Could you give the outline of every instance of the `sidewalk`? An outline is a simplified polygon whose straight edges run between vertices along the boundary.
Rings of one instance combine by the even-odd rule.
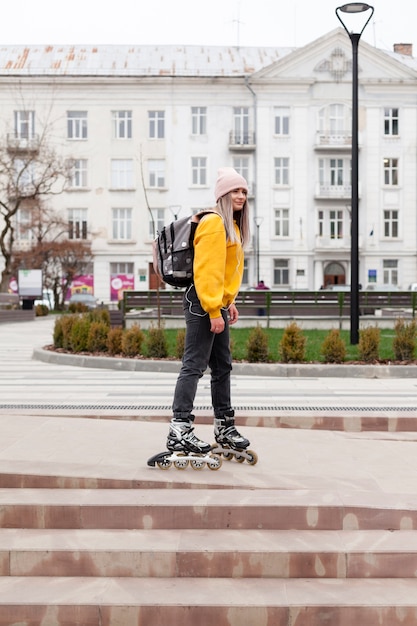
[[[416,399],[417,379],[333,378],[308,377],[286,378],[233,374],[233,392],[238,416],[246,424],[242,430],[259,456],[259,463],[255,466],[224,461],[220,471],[182,472],[172,469],[166,472],[146,467],[146,460],[164,447],[171,398],[176,378],[176,373],[109,370],[46,363],[32,359],[33,350],[51,342],[53,320],[42,319],[31,322],[0,325],[0,385],[1,391],[0,418],[2,437],[0,443],[0,471],[6,474],[17,473],[23,477],[54,476],[80,481],[103,481],[109,485],[126,482],[148,485],[185,482],[198,485],[234,487],[320,490],[324,493],[339,491],[371,492],[378,498],[413,496],[417,491],[417,456],[415,452],[417,407]],[[198,395],[196,426],[199,436],[212,440],[209,381],[204,377]],[[385,432],[363,431],[368,419],[386,419]],[[297,421],[297,428],[276,428],[277,421],[292,415]],[[326,423],[340,417],[339,430],[326,430]]]

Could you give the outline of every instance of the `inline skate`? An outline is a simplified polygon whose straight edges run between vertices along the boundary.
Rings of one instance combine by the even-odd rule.
[[[250,444],[249,440],[242,436],[235,428],[234,411],[230,409],[223,417],[215,418],[214,423],[214,430],[216,443],[212,447],[212,453],[216,455],[222,455],[227,460],[232,460],[234,457],[237,462],[241,463],[246,460],[250,465],[255,465],[258,460],[257,454],[252,450],[247,449]]]
[[[169,469],[173,464],[176,469],[182,470],[185,469],[190,465],[194,470],[201,470],[207,465],[208,469],[215,470],[221,469],[222,461],[221,457],[212,452],[212,446],[199,439],[194,433],[194,429],[190,420],[178,421],[180,420],[172,420],[167,440],[167,450],[151,457],[147,462],[148,466],[154,467],[155,465],[164,470]]]

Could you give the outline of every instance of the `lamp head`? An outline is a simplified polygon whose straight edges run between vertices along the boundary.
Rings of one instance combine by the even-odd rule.
[[[365,3],[350,3],[344,5],[340,7],[337,9],[345,13],[359,13],[364,12],[373,7]]]
[[[354,2],[337,7],[335,11],[338,18],[344,28],[353,42],[353,38],[358,40],[362,34],[366,26],[370,20],[374,12],[374,7],[366,3]],[[357,29],[353,30],[349,30],[344,22],[341,17],[340,13],[347,15],[352,16],[369,11],[370,9],[370,13],[365,22],[362,28]],[[356,23],[356,20],[353,16],[352,21]],[[348,22],[350,21],[348,18]]]

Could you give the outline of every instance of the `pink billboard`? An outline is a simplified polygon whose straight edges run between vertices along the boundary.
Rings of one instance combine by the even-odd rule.
[[[123,291],[128,290],[134,290],[134,274],[118,274],[116,275],[112,275],[110,281],[110,297],[111,301],[119,301],[123,299]]]

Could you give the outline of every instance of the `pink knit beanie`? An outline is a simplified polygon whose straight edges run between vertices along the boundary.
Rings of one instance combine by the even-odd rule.
[[[248,191],[248,186],[247,182],[234,168],[230,167],[225,167],[218,170],[218,178],[216,182],[215,189],[215,194],[216,202],[222,197],[231,191],[237,189],[242,188]]]

